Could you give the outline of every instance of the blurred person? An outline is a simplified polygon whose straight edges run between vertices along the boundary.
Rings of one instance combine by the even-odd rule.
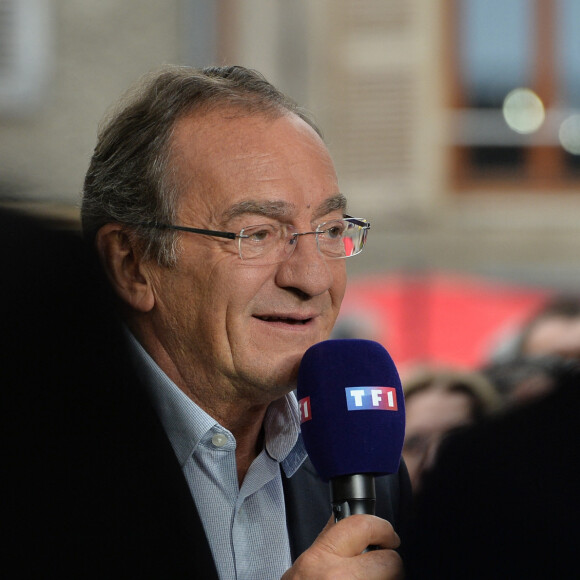
[[[333,163],[316,126],[303,111],[258,74],[242,67],[214,67],[202,70],[168,66],[134,88],[102,127],[85,181],[81,214],[84,236],[93,245],[117,301],[138,383],[131,396],[155,415],[140,453],[156,449],[147,465],[157,473],[143,472],[157,491],[134,526],[123,505],[104,512],[123,523],[125,537],[159,525],[172,550],[166,557],[185,577],[204,567],[203,578],[326,578],[341,574],[371,578],[397,578],[401,572],[397,533],[409,487],[406,471],[378,479],[377,517],[362,515],[331,524],[328,487],[315,476],[300,439],[298,406],[293,391],[302,354],[311,345],[329,337],[340,307],[346,284],[345,259],[362,251],[369,225],[364,219],[346,216],[346,199],[340,192]],[[146,538],[139,552],[124,558],[155,559],[156,548]],[[126,413],[128,425],[141,410]],[[365,552],[370,543],[383,549]]]
[[[360,313],[352,314],[339,317],[331,333],[331,339],[355,339],[372,340],[376,342],[380,342],[380,338],[379,325],[376,319],[368,315],[368,313]]]
[[[555,297],[544,304],[525,321],[516,336],[482,368],[482,372],[496,385],[506,402],[510,405],[528,402],[549,392],[555,386],[554,373],[558,373],[558,367],[570,360],[580,359],[580,298],[568,294]]]
[[[502,398],[503,403],[506,407],[527,402],[547,393],[555,387],[559,371],[562,367],[566,365],[566,361],[556,356],[545,356],[539,357],[519,356],[513,359],[491,362],[482,368],[481,372],[495,387]]]
[[[443,437],[454,429],[477,422],[489,413],[499,409],[500,399],[493,385],[478,372],[453,369],[431,368],[424,368],[411,371],[403,381],[403,388],[405,396],[406,422],[403,456],[408,469],[414,491],[420,490],[423,471],[433,464],[437,450]]]
[[[555,356],[567,359],[580,359],[580,298],[573,296],[558,296],[546,304],[525,323],[521,331],[517,345],[517,355],[530,357]]]
[[[559,368],[555,389],[529,403],[495,415],[476,425],[466,427],[446,438],[439,451],[436,463],[423,476],[422,488],[415,497],[413,514],[403,534],[402,554],[406,564],[406,579],[411,580],[510,580],[523,578],[530,580],[550,578],[567,579],[578,578],[580,571],[577,555],[579,535],[580,503],[578,491],[580,487],[580,423],[577,418],[580,407],[580,371],[577,364],[570,363]]]
[[[0,259],[4,273],[0,290],[0,385],[2,464],[0,518],[3,539],[0,558],[5,575],[13,578],[50,577],[93,577],[106,574],[112,569],[140,574],[177,571],[171,563],[173,548],[164,542],[166,532],[160,518],[154,530],[147,522],[158,515],[146,507],[162,488],[151,483],[162,466],[147,470],[150,458],[156,457],[157,448],[142,449],[151,443],[151,418],[142,404],[133,395],[134,374],[128,362],[128,351],[94,253],[85,245],[77,230],[56,228],[48,219],[13,209],[0,209]],[[168,562],[158,567],[160,559],[146,553],[154,544],[167,555]],[[140,553],[139,560],[130,556]]]

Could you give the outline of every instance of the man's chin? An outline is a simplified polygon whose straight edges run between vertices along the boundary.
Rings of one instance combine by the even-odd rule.
[[[253,353],[245,353],[246,370],[244,374],[248,385],[260,385],[259,389],[262,393],[266,392],[273,397],[277,398],[295,389],[299,367],[305,352],[314,342],[298,346],[294,345],[290,348],[287,344],[284,348],[274,349],[268,344],[270,348],[254,349]]]
[[[250,370],[247,376],[247,382],[255,387],[261,385],[258,390],[270,400],[278,399],[296,388],[296,383],[298,371],[303,354],[292,355],[294,356],[272,357],[263,361],[261,365]]]

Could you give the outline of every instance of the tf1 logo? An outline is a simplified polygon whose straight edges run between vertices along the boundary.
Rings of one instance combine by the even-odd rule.
[[[359,387],[349,387],[345,388],[346,400],[348,411],[369,410],[398,411],[397,393],[396,389],[391,387],[371,386],[361,386]],[[303,423],[312,419],[312,411],[310,397],[304,397],[298,401],[300,414],[300,422]]]
[[[298,401],[299,406],[300,418],[300,422],[301,424],[312,419],[310,400],[310,397],[304,397]]]
[[[360,387],[349,387],[345,389],[346,395],[347,407],[349,411],[366,410],[383,410],[398,411],[396,389],[391,387],[371,386]]]

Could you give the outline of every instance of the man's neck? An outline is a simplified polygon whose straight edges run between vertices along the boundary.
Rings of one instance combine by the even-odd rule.
[[[204,408],[204,410],[232,433],[236,440],[236,458],[238,481],[240,488],[252,462],[262,451],[264,444],[264,419],[268,406],[262,406],[251,407],[235,404],[228,410],[215,411]]]
[[[236,389],[223,385],[219,385],[207,377],[199,375],[197,366],[192,368],[177,364],[175,359],[151,333],[145,332],[138,326],[129,324],[129,327],[137,339],[157,364],[178,387],[190,399],[221,425],[232,433],[236,440],[236,459],[239,485],[241,485],[250,466],[262,450],[264,445],[263,424],[268,406],[265,402],[251,402],[241,396],[235,397]],[[182,372],[185,367],[189,374]]]

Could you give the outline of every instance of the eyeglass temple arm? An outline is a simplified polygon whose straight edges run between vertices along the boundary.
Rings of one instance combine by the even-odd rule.
[[[140,223],[141,226],[150,227],[157,229],[166,229],[182,231],[207,235],[234,240],[241,236],[232,232],[227,232],[195,228],[191,227],[165,224],[149,223]],[[349,220],[358,226],[366,229],[370,229],[370,223],[363,219],[345,215],[344,218]]]
[[[207,235],[229,239],[237,239],[238,235],[232,232],[228,232],[209,230],[182,226],[165,224],[147,223],[142,223],[143,226],[150,227],[157,229],[166,229],[182,231]]]
[[[345,214],[344,219],[348,219],[349,220],[356,225],[362,227],[366,229],[369,229],[371,224],[363,218],[358,218],[348,215]]]

